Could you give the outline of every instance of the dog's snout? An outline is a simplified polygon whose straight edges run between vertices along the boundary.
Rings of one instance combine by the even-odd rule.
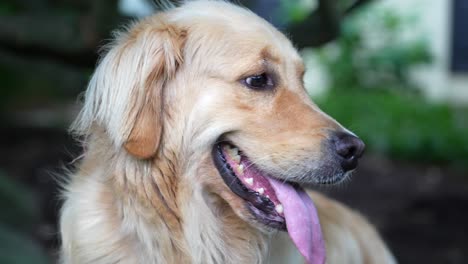
[[[348,133],[341,132],[335,134],[333,138],[334,148],[340,159],[340,163],[342,167],[345,171],[348,171],[357,168],[358,160],[362,155],[365,149],[365,145],[363,141],[357,137]]]

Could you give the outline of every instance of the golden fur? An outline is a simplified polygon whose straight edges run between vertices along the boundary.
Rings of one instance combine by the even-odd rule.
[[[66,189],[60,224],[62,241],[61,262],[66,263],[291,263],[292,259],[303,260],[284,233],[273,232],[253,221],[240,200],[224,183],[213,164],[210,150],[217,139],[224,133],[260,165],[283,177],[291,173],[300,173],[298,162],[306,159],[310,170],[323,158],[322,140],[326,139],[328,130],[345,130],[338,123],[319,110],[309,99],[302,82],[304,68],[301,58],[288,40],[265,21],[245,9],[221,1],[192,1],[182,6],[147,18],[131,26],[117,37],[95,71],[86,93],[83,109],[72,127],[73,132],[84,137],[84,154]],[[349,209],[316,193],[311,193],[318,209],[326,242],[328,263],[395,263],[393,258],[373,228],[360,216]],[[273,93],[248,90],[238,81],[244,77],[259,73],[274,68],[279,82]]]

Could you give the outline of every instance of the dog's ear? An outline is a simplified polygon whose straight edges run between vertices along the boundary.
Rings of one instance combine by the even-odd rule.
[[[163,127],[162,119],[164,87],[168,81],[175,77],[178,68],[182,61],[182,51],[185,40],[185,32],[173,25],[167,24],[162,16],[156,16],[140,22],[126,33],[120,35],[105,57],[103,58],[91,80],[85,96],[84,108],[71,128],[80,135],[91,135],[93,125],[97,124],[104,128],[117,148],[124,147],[127,152],[140,159],[146,159],[154,156],[160,144]]]
[[[164,86],[166,82],[174,77],[178,67],[182,62],[182,49],[185,38],[185,33],[170,25],[165,24],[161,22],[158,29],[153,29],[149,34],[148,39],[140,39],[135,41],[142,41],[140,48],[144,54],[140,54],[140,59],[137,59],[140,63],[142,70],[147,72],[143,75],[143,89],[145,93],[141,107],[136,107],[138,110],[134,124],[129,135],[124,144],[125,149],[131,154],[139,158],[148,158],[153,156],[157,150],[161,140],[163,126],[162,121]],[[149,69],[144,69],[146,65]],[[136,36],[137,38],[142,36]]]

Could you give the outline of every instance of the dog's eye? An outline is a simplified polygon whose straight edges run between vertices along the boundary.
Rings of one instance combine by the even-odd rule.
[[[274,84],[272,79],[267,73],[263,73],[261,74],[247,77],[243,82],[248,87],[255,90],[259,90],[273,88]]]

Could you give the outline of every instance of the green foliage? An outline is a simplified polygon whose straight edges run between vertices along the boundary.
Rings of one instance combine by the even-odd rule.
[[[416,95],[407,93],[402,96],[402,92],[389,90],[385,91],[368,91],[357,89],[332,90],[327,94],[315,100],[323,110],[357,134],[365,141],[369,150],[386,154],[401,159],[409,159],[423,161],[454,162],[468,162],[468,108],[456,108],[443,104],[433,104]]]
[[[432,57],[427,43],[423,37],[415,35],[411,31],[414,19],[410,17],[401,17],[390,10],[380,9],[375,5],[369,5],[357,11],[353,15],[346,17],[342,25],[341,35],[336,42],[323,48],[319,52],[319,58],[329,76],[331,87],[337,89],[360,88],[370,88],[381,87],[380,83],[386,83],[386,88],[403,88],[414,87],[408,77],[410,70],[416,66],[431,62]]]
[[[316,7],[316,3],[314,1],[300,0],[281,0],[280,5],[280,12],[278,15],[278,19],[282,20],[281,22],[288,24],[289,23],[299,23],[303,21]]]
[[[16,13],[19,9],[20,8],[16,5],[12,3],[8,2],[0,2],[0,15],[10,15]]]
[[[334,43],[325,47],[318,51],[319,58],[329,78],[330,84],[329,93],[318,99],[318,104],[328,113],[363,138],[369,150],[386,154],[401,159],[411,159],[420,161],[457,162],[468,162],[468,108],[453,108],[445,104],[436,104],[429,102],[408,88],[415,88],[409,77],[411,70],[419,65],[430,63],[432,59],[429,47],[424,38],[413,32],[415,17],[402,17],[390,10],[382,8],[378,5],[371,4],[359,10],[345,19],[339,39]]]

